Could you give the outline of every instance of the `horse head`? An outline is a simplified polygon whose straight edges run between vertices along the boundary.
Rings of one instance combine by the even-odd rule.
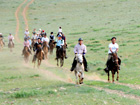
[[[116,52],[114,53],[112,53],[112,62],[116,64],[115,65],[118,69],[119,67],[119,62],[118,57]]]
[[[43,47],[47,46],[47,42],[45,40],[43,43]]]
[[[82,66],[83,62],[83,55],[81,54],[76,54],[76,59],[78,64],[79,62]]]
[[[37,49],[40,49],[41,51],[42,47],[39,43],[39,45],[37,45]]]

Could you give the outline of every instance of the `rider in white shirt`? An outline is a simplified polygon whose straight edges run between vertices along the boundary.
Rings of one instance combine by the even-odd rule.
[[[116,37],[112,37],[111,41],[112,41],[109,45],[108,58],[107,62],[106,62],[107,67],[108,66],[107,64],[108,62],[112,57],[112,53],[117,53],[119,49],[119,46],[116,42]],[[108,70],[108,67],[107,68],[106,66],[105,70]],[[119,56],[118,59],[120,60]]]
[[[14,36],[10,33],[9,32],[8,41],[12,40],[14,46],[14,42],[13,39],[14,41]]]
[[[42,39],[43,42],[45,42],[49,43],[49,39],[46,34],[45,36],[44,34],[44,37]]]
[[[37,40],[37,36],[35,32],[33,32],[32,39]]]
[[[45,34],[43,38],[42,37],[42,42],[47,42],[47,46],[49,50],[49,39],[46,34]]]
[[[62,29],[63,28],[59,27],[58,33],[62,33]]]
[[[29,32],[27,28],[24,33],[25,36],[28,36],[29,34]]]

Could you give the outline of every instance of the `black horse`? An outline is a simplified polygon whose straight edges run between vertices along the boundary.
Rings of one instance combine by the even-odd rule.
[[[62,67],[64,63],[65,51],[65,50],[64,46],[58,47],[60,46],[56,46],[56,54],[57,66],[59,66],[59,62],[58,64],[60,58],[60,63],[61,67]]]
[[[103,70],[108,74],[108,83],[110,80],[109,76],[111,75],[109,73],[111,70],[112,74],[112,81],[114,84],[114,76],[117,71],[117,79],[116,79],[118,82],[119,78],[119,72],[121,63],[121,59],[119,57],[118,59],[117,53],[112,53],[112,57],[111,58],[107,63],[106,66],[107,64],[108,70],[106,69]]]

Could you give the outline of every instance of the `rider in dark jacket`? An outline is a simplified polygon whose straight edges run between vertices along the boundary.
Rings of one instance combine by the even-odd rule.
[[[38,40],[34,45],[33,50],[35,53],[35,54],[33,59],[36,60],[36,59],[38,52],[42,50],[42,46],[41,39],[39,37]],[[39,45],[41,45],[41,48],[36,47]],[[43,60],[44,58],[44,52],[43,54]]]

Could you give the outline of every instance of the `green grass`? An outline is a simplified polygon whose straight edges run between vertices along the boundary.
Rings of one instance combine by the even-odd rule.
[[[110,0],[106,1],[92,0],[83,0],[79,1],[71,0],[60,0],[62,1],[55,0],[51,1],[45,0],[36,0],[29,6],[29,10],[27,12],[27,16],[29,27],[30,34],[34,28],[39,29],[39,28],[43,29],[47,32],[47,36],[53,30],[55,37],[59,26],[61,26],[66,37],[68,45],[68,59],[65,60],[65,63],[63,68],[56,67],[55,54],[55,50],[53,55],[49,55],[48,62],[55,67],[50,67],[46,66],[46,62],[42,62],[40,69],[34,68],[31,62],[32,58],[31,55],[29,64],[25,64],[21,55],[23,47],[23,43],[19,44],[15,40],[15,47],[13,52],[10,52],[7,46],[8,41],[7,37],[9,33],[15,34],[16,25],[15,14],[16,9],[23,0],[11,0],[4,0],[0,1],[1,25],[1,29],[5,39],[6,45],[0,53],[0,104],[10,104],[14,103],[16,105],[29,105],[33,104],[44,105],[48,104],[53,105],[71,105],[84,105],[82,104],[91,105],[91,104],[98,105],[106,104],[109,105],[111,104],[116,105],[135,105],[140,104],[136,100],[114,94],[110,94],[93,88],[91,86],[96,86],[113,90],[123,91],[126,94],[130,94],[140,96],[139,90],[133,89],[129,87],[121,85],[107,83],[94,81],[89,81],[85,79],[85,83],[90,86],[86,86],[77,87],[73,84],[63,82],[58,79],[62,79],[68,82],[71,80],[75,82],[75,75],[69,71],[74,57],[73,47],[77,44],[77,41],[80,37],[84,39],[84,42],[87,47],[87,52],[86,56],[88,63],[89,73],[85,73],[86,76],[90,76],[94,74],[98,74],[99,78],[107,80],[107,76],[103,69],[105,65],[107,59],[108,51],[108,44],[110,43],[110,39],[114,36],[118,37],[117,38],[117,42],[119,45],[119,51],[118,55],[121,56],[122,62],[120,74],[120,82],[136,85],[134,84],[140,85],[140,78],[139,74],[140,70],[139,59],[140,55],[139,46],[140,39],[139,41],[140,29],[139,31],[140,16],[138,12],[136,12],[139,8],[139,0],[116,0],[118,1]],[[20,21],[19,38],[23,42],[23,35],[25,26],[23,16],[21,15],[23,9],[27,3],[21,7],[19,17]],[[48,73],[44,71],[48,71],[54,74],[53,76]]]
[[[116,90],[121,91],[127,94],[132,94],[138,96],[140,96],[140,90],[129,88],[131,87],[120,85],[109,83],[102,82],[96,81],[86,81],[87,86],[88,85],[100,87],[107,88],[112,90]]]

